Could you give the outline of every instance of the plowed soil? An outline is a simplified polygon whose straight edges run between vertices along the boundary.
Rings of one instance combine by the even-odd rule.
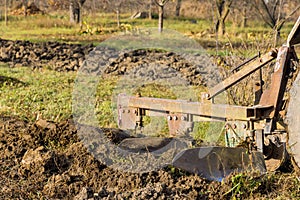
[[[195,175],[186,173],[169,167],[153,172],[138,174],[119,172],[106,166],[91,156],[78,138],[75,126],[71,120],[55,123],[40,119],[34,123],[23,121],[15,117],[0,116],[0,181],[1,185],[0,192],[0,199],[115,199],[228,199],[233,197],[246,198],[272,198],[282,196],[289,198],[299,197],[299,184],[294,174],[270,174],[260,177],[245,175],[230,177],[222,182],[210,182]],[[117,131],[106,129],[106,136],[114,140],[118,140]]]

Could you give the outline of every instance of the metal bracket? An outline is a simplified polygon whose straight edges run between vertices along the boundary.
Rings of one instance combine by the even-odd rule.
[[[169,130],[170,135],[174,136],[177,135],[184,135],[190,133],[193,129],[193,122],[189,120],[190,116],[188,114],[178,113],[171,113],[173,114],[168,114],[166,118],[168,118],[167,119]]]
[[[264,130],[262,129],[259,129],[255,130],[255,139],[257,150],[257,151],[262,152],[263,152],[264,142]]]

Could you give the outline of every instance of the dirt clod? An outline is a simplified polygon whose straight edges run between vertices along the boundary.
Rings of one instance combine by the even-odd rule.
[[[35,199],[43,197],[47,199],[162,199],[170,198],[171,199],[228,199],[233,197],[246,198],[270,198],[284,194],[290,198],[299,196],[299,187],[292,175],[274,175],[270,174],[263,177],[255,178],[245,175],[240,175],[227,178],[223,183],[217,182],[210,182],[196,175],[188,174],[177,169],[169,168],[160,169],[160,170],[141,174],[124,172],[119,171],[109,168],[92,156],[77,137],[75,125],[69,120],[60,123],[46,122],[55,124],[54,128],[47,128],[37,125],[41,122],[31,123],[12,117],[1,116],[0,119],[0,152],[0,182],[2,186],[0,190],[0,199]],[[233,188],[237,188],[237,184],[242,184],[243,187],[238,190]],[[112,130],[115,134],[117,130]]]

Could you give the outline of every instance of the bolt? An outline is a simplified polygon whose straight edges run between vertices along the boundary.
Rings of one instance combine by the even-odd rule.
[[[184,121],[186,120],[186,117],[185,116],[181,116],[181,120]]]
[[[276,49],[272,49],[269,53],[270,56],[275,57],[277,56],[278,50]]]
[[[236,129],[237,127],[237,125],[235,124],[233,124],[233,129]]]
[[[225,129],[228,130],[230,125],[228,123],[225,125]]]
[[[247,129],[247,125],[245,124],[243,124],[243,128],[246,129]]]
[[[125,110],[122,110],[122,113],[125,113]]]
[[[130,110],[127,110],[127,113],[130,113]]]
[[[172,117],[171,116],[167,116],[168,121],[169,120],[172,120]]]
[[[179,117],[175,116],[173,118],[174,121],[178,120],[178,118]]]
[[[201,95],[204,100],[206,98],[207,99],[211,96],[207,93],[202,93]]]

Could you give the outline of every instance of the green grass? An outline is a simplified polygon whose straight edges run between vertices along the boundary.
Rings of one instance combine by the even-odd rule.
[[[230,186],[228,191],[223,194],[226,199],[229,198],[234,200],[237,199],[273,199],[299,199],[299,191],[300,189],[299,184],[299,180],[296,174],[269,173],[262,176],[258,173],[239,173],[237,174],[233,174],[226,182],[222,182],[223,185],[226,184]],[[275,198],[273,193],[276,194]]]
[[[225,135],[224,129],[225,123],[223,122],[195,122],[194,127],[193,138],[199,143],[204,142],[207,144],[211,143],[212,144],[222,145],[225,146],[225,140],[224,133]]]
[[[68,119],[72,116],[72,95],[74,83],[77,73],[75,72],[71,72],[63,73],[45,69],[38,71],[32,71],[32,69],[28,67],[9,68],[7,64],[0,64],[0,87],[1,91],[0,96],[0,115],[15,115],[23,119],[31,121],[35,121],[38,116],[45,119],[58,122],[63,120]],[[111,98],[115,83],[115,79],[106,79],[99,84],[97,92],[97,104],[94,105],[96,113],[100,126],[110,127],[117,125],[114,121],[112,113]]]
[[[1,63],[0,68],[0,115],[14,115],[29,121],[35,121],[37,117],[58,122],[72,117],[72,94],[74,85],[74,81],[76,77],[76,72],[66,72],[62,73],[47,69],[37,70],[33,71],[30,67],[9,68],[7,64]],[[117,127],[114,108],[115,107],[112,103],[112,97],[115,93],[118,86],[116,77],[109,77],[101,80],[97,86],[96,91],[95,105],[92,105],[92,108],[95,112],[98,123],[100,127]],[[194,138],[198,140],[202,140],[206,139],[210,142],[216,142],[220,136],[219,134],[223,126],[217,123],[196,123],[195,127]],[[176,97],[172,90],[160,85],[150,84],[135,89],[133,93],[139,92],[144,96],[162,98],[168,98],[175,99]],[[165,125],[160,133],[155,132],[154,135],[167,135],[168,130]],[[144,118],[146,126],[151,121],[149,117]],[[218,135],[212,133],[212,130],[218,130]],[[200,88],[199,92],[204,90]],[[154,121],[158,119],[153,119]]]
[[[73,81],[76,74],[74,73],[62,73],[51,71],[45,69],[41,71],[33,71],[29,68],[22,67],[20,68],[10,68],[6,65],[0,64],[0,75],[2,79],[0,82],[1,93],[0,94],[0,114],[15,115],[27,120],[34,121],[39,116],[43,118],[55,121],[59,121],[71,117],[71,96]]]

